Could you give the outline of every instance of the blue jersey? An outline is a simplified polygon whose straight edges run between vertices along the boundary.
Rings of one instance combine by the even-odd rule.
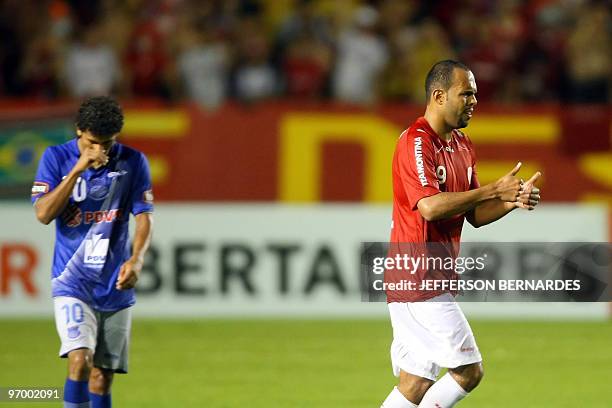
[[[56,238],[52,270],[52,296],[68,296],[80,299],[98,311],[115,311],[133,305],[135,301],[134,290],[117,290],[115,286],[121,266],[131,255],[128,229],[130,213],[134,215],[153,211],[153,199],[148,162],[143,154],[122,144],[115,143],[108,154],[110,162],[98,169],[88,168],[81,176],[76,183],[65,210],[56,219]],[[69,173],[80,157],[77,138],[64,144],[47,148],[43,153],[32,190],[32,202],[54,189]]]

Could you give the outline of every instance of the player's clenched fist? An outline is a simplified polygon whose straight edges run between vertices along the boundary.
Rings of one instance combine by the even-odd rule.
[[[539,204],[540,200],[540,189],[534,185],[537,180],[538,180],[541,174],[538,170],[530,179],[523,183],[522,187],[521,192],[516,203],[515,202],[516,207],[525,209],[529,210],[533,210]]]
[[[508,202],[517,202],[518,199],[521,193],[521,183],[520,179],[515,176],[521,168],[522,164],[520,161],[510,172],[501,178],[494,183],[496,195],[500,200]]]
[[[124,290],[133,288],[135,286],[142,268],[142,262],[136,260],[130,259],[123,264],[120,269],[119,275],[116,284],[116,288],[119,290]]]
[[[90,167],[98,168],[107,164],[109,159],[106,152],[101,145],[97,144],[85,148],[82,153],[74,168],[76,171],[83,172]]]

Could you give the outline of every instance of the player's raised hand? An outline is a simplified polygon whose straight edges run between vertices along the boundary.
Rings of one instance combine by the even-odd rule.
[[[90,167],[98,168],[107,164],[109,159],[106,152],[101,145],[97,144],[88,147],[84,149],[81,155],[74,168],[76,171],[83,172]]]
[[[496,195],[500,200],[508,202],[516,202],[520,194],[521,187],[521,183],[520,179],[515,176],[519,171],[523,163],[518,162],[516,166],[508,173],[504,176],[496,181],[494,184]]]
[[[133,288],[136,284],[142,268],[142,262],[131,258],[121,266],[116,285],[117,290],[125,290]]]
[[[540,201],[540,189],[535,186],[535,182],[541,177],[541,172],[537,171],[529,180],[525,181],[522,185],[521,193],[515,205],[519,208],[530,210],[534,210]]]

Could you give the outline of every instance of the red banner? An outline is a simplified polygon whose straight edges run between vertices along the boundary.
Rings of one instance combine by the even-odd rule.
[[[271,103],[252,107],[228,106],[216,112],[204,112],[195,107],[184,107],[173,114],[184,115],[184,127],[181,133],[153,134],[138,128],[126,129],[125,142],[145,151],[151,158],[155,169],[157,197],[164,200],[327,202],[333,201],[374,202],[387,202],[391,199],[390,164],[397,136],[422,112],[422,107],[399,105],[391,105],[367,111],[335,106],[297,106],[284,103]],[[587,128],[585,124],[570,118],[583,119],[589,115],[577,115],[575,108],[567,118],[566,110],[556,107],[531,106],[518,108],[498,107],[480,107],[466,132],[473,140],[477,148],[479,177],[482,183],[490,182],[504,174],[520,160],[524,163],[522,175],[527,178],[537,170],[542,171],[543,198],[548,201],[610,200],[612,192],[609,109],[599,110],[605,114],[591,116],[587,133],[582,134],[575,129]],[[168,117],[155,120],[158,110],[150,110],[153,121],[169,121]]]
[[[251,106],[228,105],[214,112],[205,111],[193,105],[166,106],[149,101],[125,103],[126,124],[122,137],[123,142],[145,152],[150,159],[157,199],[169,201],[201,201],[362,202],[389,202],[391,198],[391,161],[397,137],[423,110],[422,106],[396,104],[380,106],[370,110],[343,107],[332,104],[298,105],[287,102],[273,102]],[[612,165],[610,115],[610,107],[512,106],[480,106],[466,131],[477,147],[479,178],[482,184],[493,181],[508,171],[519,161],[523,162],[522,177],[528,177],[537,170],[542,171],[543,201],[612,201]],[[22,128],[41,119],[60,119],[66,121],[66,130],[72,127],[74,105],[31,105],[4,101],[0,105],[0,124],[15,122]],[[0,169],[22,165],[15,157],[29,157],[9,143],[0,146]]]

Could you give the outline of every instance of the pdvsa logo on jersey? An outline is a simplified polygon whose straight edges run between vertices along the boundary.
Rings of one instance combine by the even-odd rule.
[[[85,240],[84,262],[86,265],[93,266],[102,266],[106,261],[109,245],[110,240],[106,238],[102,238],[102,234],[94,234],[90,239]]]
[[[85,224],[89,224],[96,223],[94,224],[105,223],[112,223],[123,214],[121,209],[114,209],[112,210],[88,211],[85,212]]]
[[[61,216],[63,220],[67,226],[73,228],[77,227],[81,224],[82,220],[82,212],[78,206],[73,203],[69,203],[66,207]]]

